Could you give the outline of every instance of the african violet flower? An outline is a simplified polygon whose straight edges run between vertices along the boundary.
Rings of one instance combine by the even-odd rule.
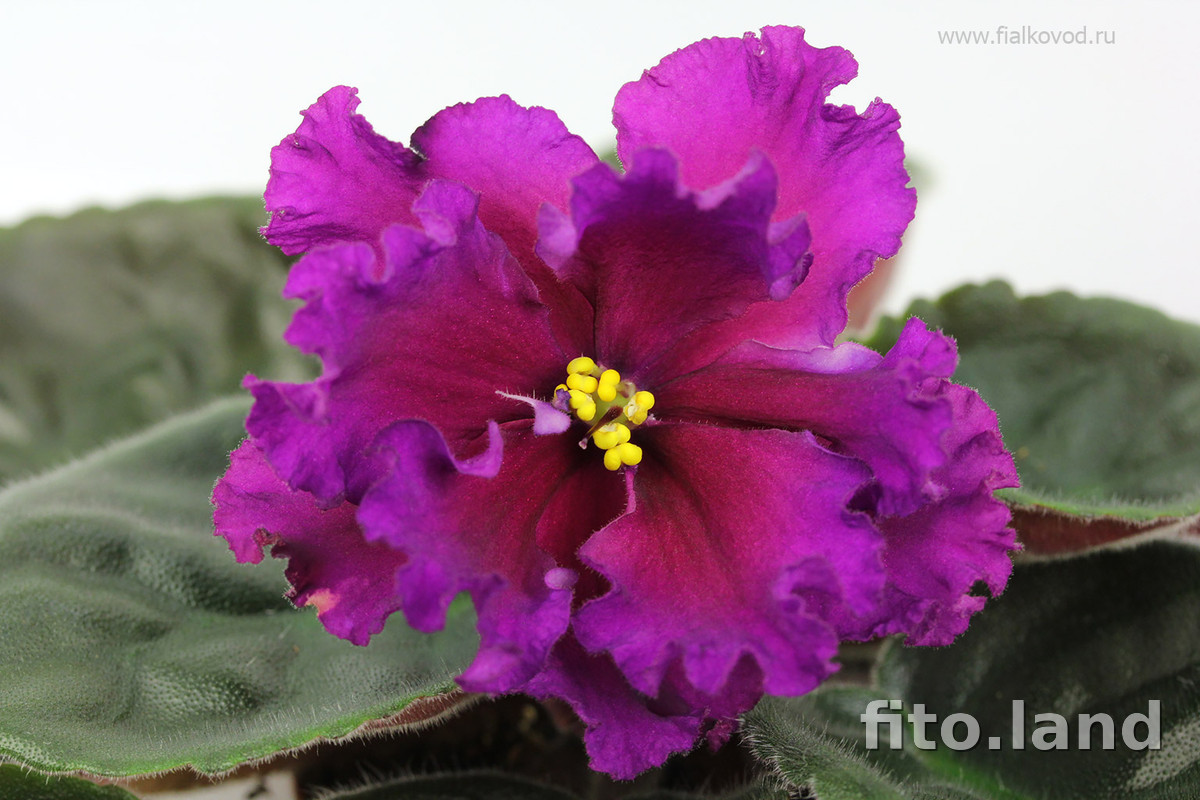
[[[590,727],[585,739],[595,768],[627,778],[694,744],[700,735],[720,743],[763,693],[804,694],[831,674],[838,641],[902,632],[916,644],[948,644],[985,600],[971,591],[979,581],[997,593],[1008,579],[1013,536],[993,489],[1016,484],[993,414],[972,391],[947,381],[957,361],[953,342],[913,319],[887,356],[835,339],[846,324],[845,295],[878,258],[893,255],[913,211],[895,110],[878,100],[861,113],[823,103],[830,89],[854,77],[856,64],[844,49],[810,47],[799,29],[769,28],[759,37],[705,40],[675,53],[617,95],[614,117],[625,175],[605,165],[549,111],[498,97],[446,109],[414,133],[411,149],[381,138],[358,113],[354,89],[334,88],[308,110],[301,127],[273,150],[266,237],[300,259],[287,282],[286,296],[303,300],[286,339],[324,362],[320,379],[300,385],[246,379],[255,399],[246,440],[214,493],[217,529],[242,561],[287,557],[292,601],[315,606],[329,631],[362,645],[399,609],[418,630],[437,630],[455,594],[468,591],[477,609],[481,647],[459,684],[471,691],[564,698]]]

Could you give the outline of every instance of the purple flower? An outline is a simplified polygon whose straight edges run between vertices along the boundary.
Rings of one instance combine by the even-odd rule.
[[[838,641],[902,632],[918,644],[948,644],[984,602],[975,584],[1000,592],[1007,581],[1014,538],[994,490],[1017,482],[993,414],[972,390],[948,382],[957,360],[953,342],[913,319],[887,356],[835,339],[846,324],[845,294],[881,258],[893,255],[913,211],[895,110],[878,100],[861,113],[824,103],[829,90],[855,76],[856,64],[844,49],[813,49],[798,28],[767,28],[761,38],[707,39],[673,54],[617,95],[614,117],[625,175],[608,168],[549,111],[498,97],[446,109],[414,133],[411,150],[380,137],[359,114],[354,90],[339,86],[323,96],[272,154],[266,237],[289,253],[307,253],[292,271],[285,294],[303,301],[286,339],[323,362],[321,378],[299,386],[247,378],[255,399],[245,441],[215,491],[217,529],[242,561],[261,561],[263,546],[287,560],[293,602],[314,605],[329,631],[362,645],[399,609],[418,630],[437,630],[457,593],[469,592],[478,612],[479,654],[459,681],[466,690],[564,698],[589,726],[586,741],[595,768],[628,778],[707,737],[719,744],[763,693],[801,695],[831,674]]]

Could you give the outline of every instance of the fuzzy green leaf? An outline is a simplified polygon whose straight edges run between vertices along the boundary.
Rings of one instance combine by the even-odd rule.
[[[896,798],[985,798],[989,800],[1166,800],[1200,795],[1200,547],[1158,541],[1132,550],[1101,552],[1077,559],[1021,565],[1002,596],[992,601],[953,646],[943,648],[890,646],[883,657],[875,688],[826,688],[798,700],[766,699],[746,718],[753,750],[794,787],[810,789],[821,800]],[[969,724],[959,719],[947,733],[947,719],[954,714],[968,714],[977,724],[977,741],[968,749]],[[1151,739],[1152,701],[1158,704],[1160,748],[1140,746]],[[911,714],[918,711],[936,716],[921,726],[926,747],[919,746]],[[865,716],[877,716],[878,746],[869,749]],[[1050,734],[1052,714],[1061,715],[1067,728],[1061,743]],[[1080,714],[1093,715],[1087,748],[1080,733]],[[879,706],[869,715],[871,701],[897,701],[896,707]],[[1103,714],[1111,721],[1112,740],[1105,742]]]
[[[327,634],[310,610],[295,610],[285,599],[280,565],[239,565],[212,531],[209,493],[239,438],[249,402],[238,398],[177,419],[55,471],[0,491],[0,675],[0,755],[44,771],[82,771],[103,775],[135,775],[191,765],[201,772],[216,772],[324,737],[342,736],[371,720],[398,713],[416,698],[446,692],[478,647],[470,605],[461,602],[452,609],[446,631],[432,636],[412,632],[397,614],[368,648],[356,647]]]
[[[959,712],[973,715],[981,729],[981,745],[955,754],[940,748],[934,756],[967,771],[991,775],[997,782],[1029,796],[1084,800],[1200,797],[1200,587],[1200,547],[1158,541],[1133,549],[1098,553],[1067,561],[1023,565],[1015,574],[1007,591],[974,620],[969,630],[950,648],[890,648],[879,674],[882,692],[912,705],[921,702],[940,717]],[[1149,727],[1138,722],[1131,732],[1134,747],[1128,747],[1121,727],[1133,714],[1151,716],[1151,700],[1160,703],[1161,749],[1136,749]],[[1034,732],[1052,722],[1034,720],[1037,714],[1062,714],[1068,725],[1067,749],[1042,750],[1036,746]],[[1107,714],[1113,722],[1113,750],[1102,749],[1102,721],[1095,723],[1089,749],[1081,748],[1079,714]],[[1014,722],[1014,699],[1025,702],[1019,723]],[[1023,728],[1024,749],[1014,749],[1014,732]],[[1000,747],[993,750],[987,740],[998,736]]]
[[[114,786],[100,786],[81,779],[69,777],[52,777],[39,774],[14,765],[0,765],[0,800],[136,800],[135,796],[121,788]]]
[[[31,474],[184,410],[235,391],[249,370],[278,379],[301,379],[313,371],[313,364],[284,345],[280,337],[292,310],[280,296],[289,260],[259,237],[256,227],[266,221],[260,198],[215,198],[181,203],[151,202],[112,212],[92,208],[64,219],[41,217],[0,232],[0,481]]]

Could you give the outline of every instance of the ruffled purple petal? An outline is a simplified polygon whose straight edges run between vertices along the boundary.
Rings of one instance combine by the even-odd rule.
[[[621,780],[628,780],[651,768],[659,766],[672,754],[693,749],[703,719],[698,713],[661,713],[651,709],[654,702],[634,691],[608,656],[589,654],[569,635],[562,638],[551,653],[544,669],[532,678],[521,690],[535,697],[564,699],[588,727],[584,737],[592,768]]]
[[[740,426],[757,425],[793,430],[810,430],[840,452],[862,460],[870,467],[882,493],[876,504],[881,515],[909,514],[941,493],[931,474],[949,458],[942,440],[954,417],[951,403],[936,390],[953,371],[957,359],[953,341],[912,319],[906,326],[896,345],[884,358],[854,343],[804,352],[773,349],[752,343],[740,347],[720,362],[690,374],[656,390],[656,413],[665,418]]]
[[[296,606],[314,605],[320,621],[332,634],[364,646],[372,635],[382,630],[387,617],[401,607],[396,587],[396,574],[406,562],[405,556],[385,544],[365,542],[355,518],[357,507],[347,502],[325,510],[307,493],[293,490],[276,475],[253,440],[246,440],[230,457],[230,468],[213,492],[215,532],[226,539],[240,562],[259,563],[264,547],[270,547],[272,557],[289,559],[285,574],[291,586],[287,595]]]
[[[358,515],[368,541],[382,541],[410,556],[399,575],[400,592],[408,622],[420,631],[441,628],[449,602],[460,592],[470,592],[477,610],[481,644],[476,660],[459,681],[468,691],[512,691],[540,669],[550,648],[568,626],[575,574],[538,547],[535,533],[539,516],[582,451],[565,437],[535,435],[526,421],[506,425],[503,434],[493,425],[490,448],[474,461],[457,460],[435,428],[420,422],[400,422],[388,428],[377,444],[387,457],[387,474],[365,495]],[[587,533],[567,530],[561,535],[580,538]]]
[[[257,400],[246,425],[279,473],[292,485],[331,503],[345,496],[356,502],[379,475],[380,466],[366,455],[379,432],[397,420],[420,419],[436,425],[460,458],[476,450],[489,420],[504,421],[529,417],[529,410],[497,393],[538,394],[559,381],[566,360],[551,334],[546,309],[538,299],[536,289],[496,236],[487,233],[475,217],[475,195],[456,183],[434,181],[412,207],[423,229],[394,225],[382,235],[385,255],[381,262],[366,244],[345,244],[313,252],[292,269],[285,295],[306,301],[286,334],[290,344],[321,357],[325,370],[318,381],[298,385],[248,379],[248,385]]]
[[[479,217],[488,230],[501,236],[513,254],[525,264],[532,259],[537,235],[537,214],[544,202],[565,210],[569,201],[570,179],[598,163],[595,153],[581,138],[570,133],[554,112],[540,107],[524,108],[503,95],[449,107],[435,115],[412,135],[412,146],[427,159],[431,174],[466,184],[481,195]]]
[[[779,173],[778,220],[804,212],[812,232],[814,260],[810,275],[788,302],[788,320],[808,318],[820,327],[819,344],[831,344],[846,324],[845,297],[850,288],[870,271],[876,259],[894,255],[915,207],[915,194],[907,185],[898,115],[891,106],[876,100],[860,115],[850,106],[835,106],[824,103],[831,89],[854,78],[858,67],[849,52],[837,47],[818,49],[805,42],[802,28],[768,27],[758,36],[707,39],[671,54],[618,93],[614,109],[620,156],[625,163],[644,147],[668,147],[680,158],[683,183],[699,188],[717,185],[735,175],[753,151],[763,152]],[[763,339],[782,347],[799,344],[793,340]],[[780,314],[783,309],[766,308],[767,316]],[[760,328],[769,335],[770,323]]]
[[[428,175],[461,182],[480,194],[479,218],[489,231],[499,235],[533,280],[551,313],[551,322],[557,338],[570,352],[581,352],[591,337],[591,308],[575,287],[559,280],[534,253],[538,232],[538,211],[544,203],[563,210],[569,205],[570,179],[599,163],[594,151],[581,138],[570,133],[554,112],[540,107],[524,108],[503,95],[454,106],[439,112],[414,133],[411,145],[425,157]]]
[[[382,257],[381,233],[393,223],[413,224],[412,203],[431,179],[447,179],[464,184],[480,195],[479,218],[488,230],[501,237],[513,255],[524,265],[554,310],[553,324],[562,342],[582,346],[591,325],[586,303],[570,285],[559,283],[534,254],[538,210],[544,202],[566,209],[571,178],[599,162],[594,152],[582,139],[571,134],[553,112],[540,107],[524,108],[505,95],[457,105],[439,112],[412,135],[412,151],[375,133],[369,123],[355,111],[359,103],[356,89],[342,86],[330,90],[307,110],[300,128],[272,150],[271,178],[266,191],[266,207],[273,217],[263,231],[270,242],[292,255],[339,242],[365,241]]]
[[[676,158],[663,150],[640,151],[627,174],[620,176],[603,164],[574,179],[570,217],[550,207],[543,208],[539,254],[562,276],[580,287],[595,309],[595,354],[602,362],[634,378],[664,379],[671,369],[668,353],[690,332],[705,325],[737,316],[753,302],[787,294],[802,278],[807,265],[808,231],[800,219],[773,230],[769,222],[776,191],[775,173],[764,159],[754,156],[734,180],[696,195],[679,184]]]
[[[1019,485],[1011,454],[1006,451],[999,436],[995,414],[973,390],[946,382],[937,389],[954,408],[954,424],[942,440],[950,459],[932,475],[942,497],[908,516],[883,517],[876,521],[886,538],[884,561],[889,577],[882,618],[866,619],[847,625],[842,635],[855,639],[900,632],[908,634],[907,643],[919,645],[947,645],[966,629],[970,616],[984,605],[984,597],[969,594],[977,583],[982,582],[993,596],[1003,591],[1012,570],[1010,553],[1017,548],[1014,531],[1008,526],[1011,511],[993,495],[997,489]]]
[[[798,694],[810,691],[834,669],[831,663],[839,639],[824,615],[841,605],[866,613],[875,608],[883,583],[882,538],[864,515],[849,512],[846,505],[870,476],[861,463],[824,450],[810,434],[770,430],[740,430],[699,425],[659,425],[639,432],[646,454],[635,479],[635,500],[627,513],[597,533],[582,548],[581,557],[613,584],[609,593],[584,605],[576,614],[574,631],[587,650],[609,652],[636,690],[656,696],[673,662],[678,659],[687,683],[707,699],[730,694],[730,682],[745,655],[757,662],[762,688],[771,693]]]
[[[410,209],[426,178],[419,155],[375,133],[365,118],[354,112],[358,105],[357,89],[338,85],[324,94],[303,113],[304,120],[295,133],[286,137],[271,152],[270,178],[265,195],[266,208],[272,218],[262,231],[268,240],[291,256],[319,246],[348,241],[363,241],[374,244],[381,231],[391,223],[412,221]]]

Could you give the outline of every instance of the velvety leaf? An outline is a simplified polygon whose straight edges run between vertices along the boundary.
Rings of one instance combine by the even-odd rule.
[[[69,777],[52,777],[33,772],[14,765],[0,765],[0,800],[136,800],[136,797],[123,789],[113,786],[100,786],[81,779]]]
[[[446,692],[478,647],[469,603],[453,607],[445,633],[424,636],[407,629],[398,614],[368,648],[356,647],[325,632],[310,609],[298,612],[285,600],[281,564],[239,565],[212,531],[208,493],[241,436],[248,400],[225,401],[169,422],[53,472],[12,485],[0,493],[0,711],[0,756],[48,771],[82,771],[104,775],[132,775],[190,765],[203,772],[215,772],[323,737],[343,736],[369,721],[397,714],[416,698]]]
[[[867,750],[863,747],[863,726],[859,716],[878,693],[862,688],[828,687],[801,698],[764,698],[745,719],[745,732],[753,751],[792,791],[792,796],[810,797],[819,800],[908,800],[942,798],[949,800],[981,800],[990,796],[976,793],[962,786],[946,784],[931,770],[903,751]]]
[[[1200,328],[1129,303],[1110,299],[1083,299],[1064,292],[1018,299],[1004,282],[962,287],[933,302],[917,301],[904,316],[917,316],[955,337],[962,357],[955,379],[975,388],[997,410],[1005,442],[1015,454],[1023,488],[1004,492],[1012,505],[1023,544],[1032,553],[1063,554],[1168,527],[1173,533],[1197,532],[1200,520]],[[885,350],[895,339],[902,320],[885,320],[868,344]]]
[[[288,260],[259,237],[256,227],[266,221],[261,198],[211,199],[180,203],[152,202],[113,212],[91,208],[64,219],[41,217],[0,232],[0,480],[30,474],[180,411],[236,391],[245,372],[253,371],[279,379],[301,379],[313,371],[312,365],[284,345],[280,337],[292,310],[280,297]]]
[[[999,798],[1005,800],[1154,800],[1200,796],[1200,547],[1174,542],[1156,542],[1134,549],[1098,552],[1076,559],[1020,565],[1003,595],[992,601],[951,648],[903,647],[894,642],[885,651],[874,688],[827,687],[800,699],[765,698],[745,721],[754,752],[795,787],[808,790],[817,798]],[[969,730],[961,719],[947,735],[946,719],[955,714],[971,715],[978,728],[976,744],[964,750]],[[866,719],[873,701],[896,706],[876,705],[878,745],[869,749]],[[1056,745],[1050,714],[1061,715],[1067,727],[1062,749],[1046,749],[1045,742]],[[1150,739],[1153,701],[1157,702],[1161,748],[1140,746]],[[912,712],[936,715],[922,727],[927,747],[918,747]],[[1095,716],[1088,749],[1081,746],[1080,714]],[[1111,743],[1105,740],[1103,715],[1112,721]]]
[[[879,675],[886,691],[911,703],[924,701],[935,714],[962,711],[974,715],[987,735],[999,735],[1006,748],[998,752],[981,748],[958,754],[971,767],[996,773],[1006,785],[1052,792],[1053,797],[1120,798],[1200,796],[1200,749],[1196,734],[1200,725],[1200,549],[1166,542],[1059,563],[1026,565],[1018,570],[1009,588],[951,649],[892,648]],[[1011,700],[1024,700],[1026,738],[1036,727],[1033,714],[1058,712],[1070,721],[1071,746],[1065,751],[1041,751],[1027,744],[1024,751],[1008,751],[1014,726]],[[1123,746],[1120,724],[1131,714],[1147,714],[1153,699],[1161,704],[1162,749],[1136,750]],[[1075,715],[1107,713],[1117,722],[1114,750],[1079,750]]]
[[[921,702],[941,720],[953,713],[969,713],[978,722],[981,743],[973,749],[922,751],[922,760],[942,770],[982,775],[1022,796],[1086,800],[1200,797],[1200,548],[1159,541],[1134,549],[1096,553],[1068,561],[1022,565],[1001,597],[991,602],[954,646],[945,649],[890,647],[879,674],[882,696],[904,700],[906,710]],[[1149,722],[1132,727],[1133,749],[1127,745],[1122,725],[1134,714],[1151,715],[1151,701],[1159,702],[1161,749],[1136,749],[1149,734]],[[1035,730],[1052,728],[1051,719],[1035,720],[1035,714],[1062,714],[1068,725],[1067,749],[1038,750]],[[1095,726],[1089,750],[1080,747],[1078,714],[1107,714],[1113,721],[1113,749],[1103,749],[1102,721]],[[1023,713],[1014,714],[1013,700],[1024,701]],[[1014,738],[1024,742],[1024,749],[1013,749]]]
[[[599,156],[600,160],[609,165],[619,172],[624,172],[624,167],[620,160],[616,146],[614,145],[599,152]]]

